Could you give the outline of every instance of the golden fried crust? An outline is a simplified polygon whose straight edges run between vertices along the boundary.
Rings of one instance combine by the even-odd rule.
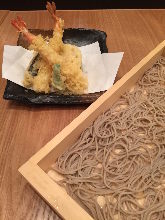
[[[70,44],[64,44],[62,56],[66,58],[64,59],[71,58],[75,61],[73,62],[76,62],[79,67],[80,68],[81,68],[82,62],[82,57],[81,52],[78,47],[75,46]]]
[[[30,49],[37,51],[44,60],[51,66],[55,64],[61,64],[62,60],[62,58],[59,54],[55,52],[53,48],[45,41],[41,35],[38,35],[32,42],[32,43],[29,48]]]
[[[37,76],[31,77],[25,74],[25,80],[24,84],[26,87],[31,85],[34,91],[39,92],[43,92],[48,93],[52,90],[53,71],[53,67],[56,63],[60,65],[60,76],[65,85],[66,90],[73,94],[82,94],[87,89],[88,85],[87,77],[83,73],[81,69],[82,63],[82,56],[79,48],[73,45],[68,44],[64,44],[62,40],[63,35],[63,31],[61,27],[60,31],[54,29],[53,36],[47,43],[40,34],[33,40],[31,46],[30,44],[30,49],[37,51],[40,55],[41,59],[34,64],[38,70]]]
[[[29,88],[33,86],[33,77],[27,70],[24,75],[23,85],[27,88]]]
[[[64,44],[62,40],[63,36],[63,31],[61,28],[61,31],[54,30],[53,35],[52,39],[51,37],[49,41],[49,46],[56,52],[59,54],[61,54],[61,53],[63,50]]]
[[[62,65],[61,68],[61,74],[64,78],[65,76],[65,84],[68,90],[72,92],[74,94],[83,94],[84,92],[85,89],[86,91],[88,84],[87,77],[83,74],[81,69],[79,65],[78,66],[76,60],[72,58],[68,58],[65,62],[65,65]]]
[[[41,61],[40,59],[36,65],[40,67],[39,68],[37,76],[34,77],[33,83],[33,87],[34,91],[39,92],[49,93],[50,91],[50,87],[52,71],[51,65],[50,67],[45,61],[41,59]]]
[[[28,71],[25,72],[23,84],[26,88],[32,88],[34,91],[39,92],[49,93],[50,92],[51,80],[52,70],[51,66],[48,65],[43,59],[39,59],[38,62],[37,60],[33,66],[34,68],[38,69],[38,73],[37,76],[32,76],[30,72]]]

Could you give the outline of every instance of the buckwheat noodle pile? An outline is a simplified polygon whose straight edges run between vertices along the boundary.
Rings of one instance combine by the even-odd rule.
[[[92,217],[97,220],[154,220],[165,219],[165,58],[162,57],[152,68],[148,70],[138,82],[132,91],[126,93],[106,112],[98,117],[91,126],[84,131],[76,143],[66,152],[59,157],[55,164],[53,169],[64,176],[63,180],[58,183],[64,186],[69,194],[85,208]]]

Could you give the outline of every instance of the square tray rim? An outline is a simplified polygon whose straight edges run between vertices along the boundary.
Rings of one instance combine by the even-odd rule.
[[[3,95],[3,99],[8,100],[18,101],[27,105],[39,106],[42,105],[48,106],[61,105],[88,105],[90,104],[103,94],[105,91],[98,92],[79,95],[64,95],[52,93],[51,92],[50,96],[46,97],[46,94],[40,93],[34,93],[32,97],[25,94],[19,95],[14,94],[10,93],[9,88],[11,86],[17,85],[9,80],[7,80],[4,93]],[[105,31],[97,29],[83,28],[67,28],[63,30],[69,31],[73,30],[74,31],[89,31],[94,32],[98,34],[100,34],[100,41],[104,42],[103,47],[103,51],[107,53],[108,51],[107,44],[106,46],[106,41],[107,35]],[[53,30],[51,29],[29,29],[29,31],[34,32],[53,32]],[[21,32],[18,37],[17,44],[19,46],[20,46]],[[29,89],[27,89],[22,87],[24,90],[24,91]],[[36,102],[36,97],[38,97],[37,101]],[[20,89],[21,87],[22,86],[20,86],[18,85]]]

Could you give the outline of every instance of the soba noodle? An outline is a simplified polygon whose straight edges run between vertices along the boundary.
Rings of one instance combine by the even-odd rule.
[[[91,126],[84,131],[76,143],[67,151],[59,157],[54,166],[55,170],[64,176],[64,179],[58,183],[63,185],[71,196],[82,205],[95,220],[113,220],[117,219],[126,220],[151,220],[165,219],[165,58],[161,58],[152,68],[147,71],[132,90],[126,93],[106,112],[98,117]]]

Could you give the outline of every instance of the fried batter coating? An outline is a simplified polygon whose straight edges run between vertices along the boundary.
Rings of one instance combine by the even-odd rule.
[[[82,63],[82,57],[81,52],[78,47],[75,46],[70,44],[64,44],[63,49],[62,56],[66,58],[67,60],[69,56],[70,58],[74,59],[75,63],[75,65],[79,66],[81,69]]]
[[[55,51],[59,54],[61,54],[61,53],[63,50],[64,44],[62,39],[63,37],[63,32],[64,22],[61,18],[59,21],[59,23],[58,27],[55,26],[53,33],[52,39],[51,37],[49,41],[49,46]]]
[[[25,72],[23,84],[26,88],[34,88],[32,89],[36,92],[40,92],[49,93],[50,91],[51,80],[52,70],[51,66],[50,66],[42,59],[40,59],[36,61],[35,64],[34,63],[36,69],[38,69],[38,71],[37,76],[32,76],[32,74],[28,71]]]
[[[52,70],[51,66],[49,66],[43,59],[39,59],[41,60],[37,61],[37,66],[39,67],[37,76],[34,77],[33,83],[33,87],[34,91],[38,92],[42,92],[45,91],[43,92],[48,93],[50,92],[50,88],[51,80]]]
[[[61,68],[61,73],[65,78],[65,84],[68,90],[72,92],[74,94],[83,94],[84,92],[84,88],[87,88],[88,84],[87,77],[84,75],[83,74],[81,69],[79,68],[81,67],[76,64],[77,60],[72,59],[74,58],[70,58],[66,60],[65,65],[62,65]]]
[[[53,65],[59,63],[57,64],[61,64],[62,62],[62,58],[63,60],[62,56],[57,53],[44,39],[41,35],[39,35],[35,37],[32,41],[31,46],[30,44],[29,49],[37,51],[40,55],[48,64],[52,66]]]
[[[29,71],[26,71],[24,75],[23,85],[27,88],[33,87],[33,77]]]
[[[53,89],[57,90],[63,88],[69,93],[76,94],[80,94],[84,93],[88,86],[87,77],[83,73],[81,68],[82,64],[82,56],[80,50],[76,46],[68,44],[64,44],[62,40],[63,36],[64,21],[56,16],[56,8],[55,3],[47,3],[47,9],[53,17],[55,25],[54,26],[53,36],[49,39],[48,43],[41,35],[35,36],[33,34],[29,33],[25,22],[19,17],[12,21],[13,26],[17,28],[23,34],[30,44],[29,49],[33,50],[39,53],[40,58],[34,65],[38,71],[37,76],[30,75],[30,72],[26,72],[24,77],[24,81],[23,83],[26,88],[32,87],[33,91],[40,92],[49,93]],[[58,79],[58,82],[53,81]]]

